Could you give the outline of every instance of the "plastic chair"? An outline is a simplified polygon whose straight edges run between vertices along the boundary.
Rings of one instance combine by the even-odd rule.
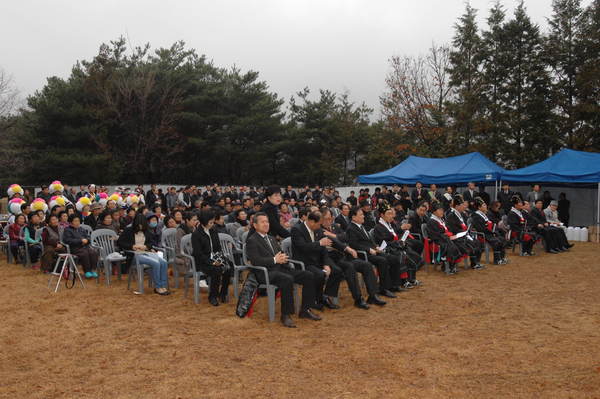
[[[235,236],[234,236],[238,243],[243,244],[242,238],[243,234],[247,231],[244,227],[238,227],[236,231]]]
[[[151,271],[152,267],[150,265],[144,264],[139,262],[139,256],[145,252],[141,252],[130,250],[125,252],[129,253],[133,258],[132,262],[135,264],[131,265],[134,267],[137,274],[138,289],[137,292],[144,295],[144,275],[147,271],[149,275],[149,285],[151,288],[153,284]],[[132,267],[130,266],[128,273],[128,290],[130,289],[132,276]]]
[[[176,266],[176,252],[175,252],[177,236],[177,228],[167,228],[162,231],[161,238],[161,245],[155,249],[159,249],[164,252],[164,257],[167,262],[168,266],[170,265],[173,271],[173,275],[176,282],[175,285],[177,289],[178,286],[179,273]]]
[[[234,268],[233,278],[234,292],[234,297],[237,298],[238,296],[240,275],[243,271],[248,269],[246,265],[236,265],[234,253],[235,247],[235,243],[232,237],[226,234],[219,233],[219,239],[222,250],[225,256],[229,259],[232,264]]]
[[[80,227],[87,232],[88,237],[90,237],[92,235],[93,231],[92,227],[88,225],[82,223],[81,225],[80,223]]]
[[[115,263],[119,265],[118,272],[119,279],[121,279],[121,269],[120,264],[126,261],[127,258],[116,251],[115,243],[118,236],[113,230],[107,229],[99,229],[92,232],[90,242],[91,240],[91,246],[99,251],[99,263],[103,263],[103,269],[105,277],[106,285],[110,285],[110,281],[112,274],[112,264]],[[99,275],[96,282],[99,283]]]
[[[24,256],[23,258],[25,263],[22,265],[26,267],[31,267],[31,260],[30,256],[29,251],[30,246],[35,245],[40,245],[38,244],[31,244],[25,241],[25,226],[24,226],[20,229],[19,236],[20,240],[22,240],[24,244],[23,249],[24,247]],[[43,229],[37,229],[35,235],[34,234],[34,239],[40,238],[41,240],[41,230]],[[37,232],[39,231],[40,233]]]
[[[225,226],[228,233],[231,237],[236,237],[236,234],[239,224],[235,222],[231,223],[226,223]]]
[[[6,224],[2,231],[2,237],[0,241],[0,245],[6,250],[7,256],[7,261],[8,263],[12,263],[12,253],[10,245],[10,241],[9,230],[10,225]]]
[[[180,244],[181,252],[180,256],[189,261],[190,267],[187,273],[183,275],[184,279],[184,296],[187,297],[188,287],[188,281],[191,277],[193,279],[194,291],[194,302],[198,305],[200,302],[200,292],[199,281],[205,278],[205,275],[201,272],[196,270],[196,266],[194,257],[192,256],[193,250],[191,240],[192,234],[188,234],[183,236]]]

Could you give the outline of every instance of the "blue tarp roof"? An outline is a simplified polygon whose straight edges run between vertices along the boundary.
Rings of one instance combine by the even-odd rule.
[[[362,184],[413,184],[420,182],[427,184],[442,184],[475,182],[498,181],[505,170],[489,160],[479,152],[472,152],[464,155],[446,158],[426,158],[414,156],[410,156],[404,161],[392,168],[385,171],[369,175],[360,175],[358,181]]]
[[[565,149],[545,160],[527,167],[510,171],[505,171],[502,176],[502,180],[513,181],[540,182],[571,183],[596,183],[600,182],[600,153],[585,152]]]

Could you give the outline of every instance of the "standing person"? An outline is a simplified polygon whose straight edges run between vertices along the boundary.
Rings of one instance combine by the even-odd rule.
[[[281,293],[281,322],[286,327],[292,328],[297,327],[290,316],[294,313],[293,283],[302,284],[302,302],[299,317],[317,321],[322,319],[318,316],[311,312],[311,307],[315,306],[315,283],[313,274],[305,270],[297,270],[289,265],[287,255],[282,252],[278,242],[267,233],[270,231],[269,218],[264,212],[257,212],[253,218],[253,227],[256,232],[247,238],[246,249],[247,256],[251,264],[266,267],[270,283],[278,287]],[[260,284],[264,284],[264,273],[252,270]]]
[[[423,200],[428,198],[427,190],[424,189],[421,182],[416,182],[416,184],[415,188],[412,192],[411,194],[412,208],[410,209],[414,209],[417,205],[419,203]]]
[[[266,200],[262,206],[261,211],[267,215],[269,219],[269,228],[270,226],[269,234],[275,237],[285,238],[290,237],[290,232],[281,225],[279,213],[279,206],[282,202],[282,198],[279,186],[269,186],[265,192]]]
[[[351,205],[349,206],[357,206],[358,202],[358,201],[355,195],[355,191],[352,190],[346,200],[347,203]]]
[[[512,191],[511,191],[508,183],[504,183],[502,186],[502,190],[498,193],[497,200],[501,202],[501,207],[503,210],[505,215],[508,215],[511,210],[513,206],[513,198],[516,194]]]
[[[476,190],[476,186],[474,182],[469,182],[467,186],[467,187],[463,193],[463,197],[464,199],[468,204],[468,209],[473,212],[476,210],[475,198],[477,197],[478,193]]]
[[[210,278],[209,291],[209,303],[214,306],[219,306],[219,300],[223,303],[227,303],[228,288],[232,272],[230,265],[222,262],[213,260],[215,254],[222,253],[222,250],[217,232],[213,227],[215,223],[215,212],[211,210],[204,210],[200,212],[198,219],[199,221],[197,229],[192,234],[192,238],[193,256],[195,260],[196,268]]]
[[[528,192],[525,199],[531,204],[535,204],[538,199],[542,199],[542,197],[541,188],[539,184],[533,184],[532,187],[532,191]]]
[[[65,229],[63,235],[63,242],[70,247],[71,254],[76,255],[82,266],[85,273],[85,278],[95,278],[99,275],[93,270],[97,267],[98,257],[98,253],[90,246],[90,238],[87,231],[81,227],[81,220],[80,216],[76,214],[72,214],[69,218],[70,226]]]
[[[562,192],[559,194],[558,207],[557,205],[558,218],[565,226],[569,226],[570,210],[570,201],[566,198],[566,193]]]
[[[137,213],[134,218],[131,226],[126,227],[117,242],[118,247],[126,251],[136,251],[139,263],[151,266],[152,270],[152,279],[155,286],[154,292],[159,295],[165,296],[170,294],[167,288],[168,281],[167,270],[168,266],[166,260],[156,252],[153,248],[159,244],[151,233],[146,219],[144,215]],[[132,255],[128,254],[128,261],[131,261]]]
[[[431,184],[428,193],[428,198],[429,202],[431,202],[435,200],[439,202],[443,201],[442,200],[442,194],[438,192],[436,184]]]
[[[549,191],[544,191],[543,194],[542,198],[543,202],[543,208],[546,209],[554,199],[551,195]]]

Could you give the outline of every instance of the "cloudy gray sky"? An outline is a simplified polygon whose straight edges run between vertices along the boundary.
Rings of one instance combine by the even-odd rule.
[[[314,91],[325,88],[338,92],[348,91],[355,102],[365,101],[371,107],[378,108],[378,97],[382,93],[390,56],[398,54],[416,55],[425,52],[433,41],[439,44],[450,42],[453,33],[453,25],[464,10],[464,0],[239,0],[187,1],[127,0],[3,0],[0,10],[0,67],[12,75],[23,97],[42,87],[49,76],[67,77],[76,60],[89,59],[96,53],[100,44],[124,34],[134,46],[148,42],[154,47],[167,46],[180,39],[221,66],[236,65],[241,68],[257,70],[274,91],[287,100],[292,94],[306,86]],[[525,0],[528,11],[533,20],[544,28],[551,13],[551,0]],[[492,0],[470,0],[471,5],[478,9],[482,24],[492,4]],[[503,4],[511,14],[517,0],[504,0]]]

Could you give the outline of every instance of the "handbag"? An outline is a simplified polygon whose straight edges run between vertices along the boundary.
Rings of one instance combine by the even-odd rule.
[[[241,318],[252,315],[251,309],[257,297],[259,283],[253,273],[249,273],[245,281],[241,291],[238,298],[238,302],[236,308],[236,315]]]

